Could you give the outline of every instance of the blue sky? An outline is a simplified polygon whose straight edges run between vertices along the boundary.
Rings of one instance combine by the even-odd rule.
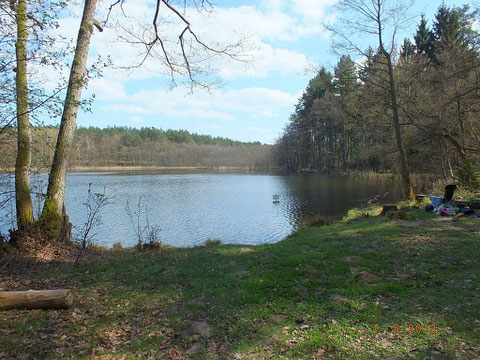
[[[209,64],[215,68],[224,85],[209,92],[197,88],[193,91],[180,85],[172,89],[164,67],[158,59],[149,59],[141,68],[126,70],[121,67],[137,64],[141,49],[118,39],[122,32],[117,23],[139,33],[151,22],[153,1],[145,0],[130,0],[125,3],[128,20],[118,11],[113,14],[109,25],[103,33],[95,32],[92,42],[90,56],[92,60],[99,55],[104,56],[111,55],[113,66],[105,70],[102,78],[92,80],[84,94],[96,96],[91,113],[79,112],[78,126],[112,126],[153,127],[167,129],[184,129],[194,132],[246,141],[259,141],[272,144],[285,127],[299,97],[314,73],[314,66],[322,65],[331,70],[337,61],[337,56],[330,51],[331,35],[323,28],[322,23],[335,21],[334,6],[337,0],[250,0],[218,1],[213,12],[205,16],[186,9],[193,28],[206,41],[215,41],[227,43],[240,38],[246,41],[244,51],[249,60],[248,64],[233,61],[227,58],[214,58]],[[430,22],[441,1],[417,1],[411,9],[412,21],[404,33],[411,37],[418,23],[420,13],[424,12]],[[79,8],[74,8],[71,15],[62,19],[60,31],[68,37],[75,38],[79,23]],[[171,36],[173,46],[179,29],[172,22],[160,29],[167,38]],[[110,2],[104,1],[99,4],[98,17],[102,18]],[[444,1],[448,6],[464,4],[458,2]],[[365,38],[365,48],[370,42]],[[52,80],[59,74],[51,74]],[[403,40],[404,34],[397,39]]]

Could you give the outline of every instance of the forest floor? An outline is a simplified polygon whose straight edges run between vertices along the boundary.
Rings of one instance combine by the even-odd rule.
[[[71,260],[43,260],[13,259],[0,270],[0,290],[73,288],[76,296],[74,306],[68,310],[16,310],[0,311],[0,359],[61,358],[132,359],[141,358],[164,359],[375,359],[480,359],[480,219],[462,218],[456,222],[414,209],[408,211],[409,220],[395,220],[372,216],[339,222],[328,226],[303,229],[276,244],[253,246],[216,245],[191,248],[166,248],[142,252],[132,249],[91,251],[76,267]]]

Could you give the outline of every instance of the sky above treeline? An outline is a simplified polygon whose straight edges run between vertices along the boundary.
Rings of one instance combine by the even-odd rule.
[[[103,76],[90,81],[84,97],[95,95],[92,112],[79,112],[78,125],[104,127],[110,126],[151,127],[166,129],[185,129],[189,131],[245,141],[258,141],[271,144],[279,137],[303,91],[320,65],[332,71],[339,57],[331,51],[331,36],[322,24],[335,22],[335,0],[251,0],[216,1],[208,13],[200,14],[194,9],[179,7],[191,23],[191,27],[202,40],[210,44],[231,44],[241,41],[243,45],[240,56],[244,61],[235,61],[226,56],[203,60],[217,74],[207,78],[220,84],[207,90],[200,88],[191,89],[182,85],[182,78],[177,79],[177,86],[173,87],[164,62],[150,57],[139,67],[145,47],[134,44],[136,35],[148,40],[156,2],[148,0],[129,0],[124,3],[123,11],[117,7],[112,12],[103,33],[95,31],[90,51],[91,64],[99,56],[112,58],[112,65],[103,71]],[[441,0],[416,1],[410,9],[411,20],[398,38],[399,43],[406,36],[412,39],[421,13],[425,13],[430,25]],[[73,7],[61,18],[59,31],[68,38],[76,39],[81,13],[81,7]],[[159,12],[165,19],[159,30],[167,39],[167,46],[175,47],[180,27],[164,6]],[[97,17],[104,21],[110,1],[100,1]],[[375,39],[365,38],[363,46],[375,45]],[[446,6],[462,6],[463,2],[445,1]],[[58,74],[53,72],[50,76],[52,89]]]

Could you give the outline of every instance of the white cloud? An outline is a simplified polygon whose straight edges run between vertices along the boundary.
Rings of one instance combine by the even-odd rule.
[[[313,63],[305,55],[294,51],[282,48],[275,48],[268,44],[264,43],[257,43],[258,47],[254,50],[250,52],[251,58],[257,59],[251,63],[242,63],[236,62],[227,67],[221,67],[219,72],[221,77],[228,80],[236,79],[247,76],[252,78],[260,78],[265,77],[274,72],[281,74],[279,75],[299,74],[307,67]]]
[[[211,46],[233,43],[240,39],[244,40],[244,46],[240,55],[252,62],[247,64],[236,62],[227,57],[203,54],[193,58],[192,63],[210,63],[212,69],[226,79],[237,79],[243,77],[264,77],[272,73],[289,74],[297,74],[311,62],[304,54],[274,44],[278,41],[296,41],[305,36],[318,35],[329,35],[320,24],[320,20],[324,15],[326,7],[331,5],[338,0],[262,0],[259,6],[215,7],[212,13],[206,14],[187,8],[186,14],[199,37]],[[162,86],[169,86],[169,80],[164,77],[169,74],[164,60],[149,58],[141,67],[127,69],[123,67],[138,65],[142,59],[145,49],[144,45],[131,43],[137,39],[123,31],[123,39],[119,37],[120,28],[113,25],[118,23],[125,29],[147,39],[151,37],[151,25],[155,3],[151,0],[139,0],[132,2],[125,2],[123,6],[128,17],[124,17],[119,7],[113,9],[109,22],[102,33],[95,30],[92,38],[90,52],[91,56],[90,63],[99,55],[105,57],[110,55],[115,67],[105,71],[103,83],[96,80],[92,81],[89,92],[95,92],[99,98],[106,99],[115,96],[124,96],[120,85],[132,80],[149,79],[153,77],[163,79]],[[184,26],[163,8],[160,32],[166,37],[165,46],[173,51],[181,61],[178,45],[178,34]],[[76,14],[59,19],[59,27],[52,36],[60,34],[68,39],[76,39],[80,20],[81,2],[70,5],[71,12]],[[59,73],[52,72],[45,74],[50,83],[49,88],[53,89],[59,77]],[[100,19],[104,19],[110,2],[102,2],[96,15]],[[64,47],[65,43],[61,42],[57,46]],[[107,85],[112,81],[112,86]]]
[[[121,103],[115,103],[104,106],[102,110],[131,113],[136,115],[145,114],[150,114],[178,118],[203,119],[209,119],[228,123],[237,122],[237,113],[243,113],[256,118],[269,118],[277,116],[278,110],[282,108],[291,108],[298,98],[291,94],[275,89],[255,87],[236,90],[229,90],[212,94],[199,91],[188,95],[183,95],[183,89],[176,89],[169,91],[159,89],[151,90],[142,90],[130,96],[126,95],[121,99]]]
[[[208,111],[203,110],[199,109],[175,109],[175,110],[167,112],[166,115],[177,117],[196,119],[213,119],[225,122],[231,122],[235,120],[234,116],[226,112],[212,110]]]
[[[191,27],[203,41],[217,47],[243,39],[244,47],[239,55],[252,60],[251,66],[236,62],[227,57],[208,54],[194,56],[194,61],[203,62],[208,60],[214,70],[218,70],[219,74],[231,79],[243,76],[256,77],[263,77],[272,72],[297,73],[308,60],[305,55],[291,50],[279,48],[266,42],[285,41],[296,41],[302,37],[317,34],[326,34],[318,19],[323,16],[325,6],[331,5],[336,0],[295,0],[293,3],[281,0],[268,0],[260,7],[249,6],[227,7],[216,7],[211,14],[200,14],[195,10],[187,8],[187,16],[191,23]],[[92,54],[111,55],[114,65],[120,67],[138,65],[146,48],[140,44],[136,45],[124,39],[136,40],[124,32],[123,39],[118,39],[118,30],[107,26],[103,33],[95,33],[92,39]],[[110,25],[118,21],[123,27],[147,39],[151,38],[151,24],[153,13],[151,1],[125,2],[124,7],[128,17],[124,18],[118,8],[111,14]],[[169,75],[164,61],[149,58],[139,69],[108,71],[108,78],[121,81],[132,79],[144,79]],[[160,31],[166,37],[165,46],[173,51],[181,61],[178,45],[178,34],[184,28],[164,11],[165,20],[160,24]],[[76,36],[79,19],[67,18],[62,20],[62,32],[67,29],[67,36]],[[295,9],[296,13],[289,11],[288,3]]]
[[[299,38],[296,32],[299,26],[300,20],[285,12],[279,11],[267,11],[263,12],[259,9],[252,6],[242,6],[233,8],[218,8],[212,16],[205,23],[205,19],[197,15],[196,20],[197,28],[203,33],[213,39],[218,38],[224,41],[232,38],[232,34],[243,35],[250,37],[254,37],[263,41],[286,40],[294,40]]]
[[[144,108],[143,107],[132,104],[125,104],[121,103],[123,104],[112,104],[102,107],[102,110],[107,111],[116,112],[120,112],[138,114],[148,114],[152,113],[152,111]]]
[[[138,123],[136,124],[143,123],[144,121],[144,119],[142,117],[138,116],[132,116],[130,119],[131,122]]]
[[[280,107],[291,107],[296,102],[296,98],[292,95],[276,89],[261,88],[257,87],[252,87],[239,90],[231,90],[216,96],[219,99],[218,106],[230,110],[246,112],[255,114],[257,113],[274,114],[276,109]]]
[[[265,11],[267,11],[277,12],[283,10],[286,4],[286,0],[262,0],[261,2],[260,0],[261,6]]]
[[[88,85],[87,93],[94,93],[98,99],[105,100],[119,100],[125,97],[124,85],[119,81],[106,78],[95,78],[90,81]]]
[[[295,12],[301,15],[307,19],[319,22],[324,15],[326,7],[333,5],[339,1],[337,0],[292,0],[293,4],[292,7]]]
[[[473,30],[478,31],[480,30],[480,20],[478,19],[473,19],[472,22],[472,26]]]

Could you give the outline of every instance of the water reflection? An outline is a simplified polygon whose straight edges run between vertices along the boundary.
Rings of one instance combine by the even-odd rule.
[[[96,230],[97,243],[110,246],[119,240],[124,245],[134,245],[136,241],[131,222],[126,210],[127,201],[132,209],[136,207],[139,197],[147,207],[150,222],[161,228],[160,237],[162,242],[176,246],[191,246],[201,244],[208,238],[221,240],[227,243],[238,243],[253,244],[279,241],[293,231],[306,216],[319,213],[334,218],[343,216],[349,208],[360,205],[373,196],[390,192],[383,201],[388,202],[399,198],[399,184],[385,176],[367,178],[343,176],[257,174],[251,173],[224,173],[173,171],[139,171],[133,172],[81,172],[68,174],[66,204],[72,223],[79,226],[84,221],[85,215],[84,205],[89,183],[99,192],[105,184],[108,191],[115,193],[115,200],[102,210],[102,223]],[[280,202],[276,205],[272,201],[272,194],[280,194]]]
[[[390,202],[398,200],[401,194],[401,186],[400,182],[395,180],[390,177],[381,175],[377,176],[326,176],[310,174],[304,175],[292,175],[282,177],[285,191],[284,196],[286,200],[285,216],[289,217],[294,225],[298,225],[307,216],[319,214],[332,218],[338,218],[344,216],[349,209],[360,206],[367,203],[371,199],[377,195],[382,202]]]

